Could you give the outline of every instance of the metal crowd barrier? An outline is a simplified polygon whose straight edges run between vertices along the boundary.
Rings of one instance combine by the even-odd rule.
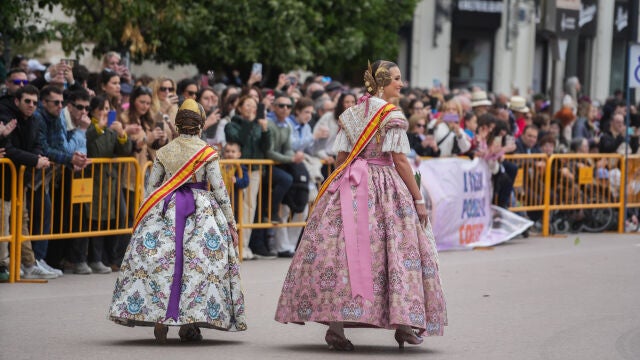
[[[132,230],[132,221],[144,196],[144,184],[153,163],[149,162],[140,167],[134,157],[108,159],[92,159],[92,164],[82,171],[72,172],[59,166],[41,170],[21,168],[18,175],[10,159],[0,159],[0,170],[2,177],[2,199],[6,206],[0,208],[2,217],[0,242],[8,242],[10,246],[10,282],[20,281],[21,245],[27,241],[55,240],[99,236],[129,234]],[[551,212],[586,212],[582,217],[599,219],[610,224],[617,218],[617,231],[624,232],[625,208],[622,193],[627,195],[627,208],[640,208],[640,155],[630,156],[628,162],[629,178],[626,184],[622,175],[615,190],[613,174],[624,174],[625,168],[623,157],[617,154],[567,154],[550,156],[537,154],[533,155],[507,155],[505,159],[517,165],[518,171],[514,185],[517,203],[510,211],[542,211],[543,235],[549,236]],[[240,257],[244,242],[249,240],[250,230],[283,227],[300,227],[305,225],[305,221],[272,223],[275,214],[271,213],[273,167],[279,165],[271,160],[240,160],[220,160],[221,172],[225,181],[238,226]],[[242,171],[242,165],[248,169],[249,185],[240,191],[234,191],[231,178]],[[43,212],[48,202],[50,206],[49,213],[50,222],[46,227]],[[135,187],[126,192],[127,179],[135,179]],[[599,224],[604,229],[609,225]],[[23,189],[18,194],[15,189]],[[39,216],[34,212],[41,210]]]
[[[623,198],[620,194],[620,190],[625,188],[624,179],[625,165],[622,156],[617,154],[557,154],[551,156],[547,162],[545,187],[544,196],[546,205],[543,217],[543,236],[549,236],[551,211],[573,211],[568,215],[573,219],[583,221],[593,232],[606,230],[615,223],[616,214],[618,219],[618,232],[624,232],[624,218],[625,212]],[[616,178],[620,179],[618,186]]]
[[[17,188],[22,190],[17,194],[15,207],[17,211],[15,234],[15,259],[12,273],[15,274],[15,281],[20,281],[21,249],[22,243],[28,241],[56,240],[128,234],[132,231],[134,217],[140,203],[140,187],[143,182],[139,165],[134,157],[122,157],[120,158],[92,158],[91,163],[84,170],[74,172],[64,167],[54,164],[49,169],[20,168]]]

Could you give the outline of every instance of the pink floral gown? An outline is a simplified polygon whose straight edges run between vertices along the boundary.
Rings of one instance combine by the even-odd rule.
[[[441,335],[447,322],[446,307],[439,274],[438,256],[430,223],[425,229],[420,224],[411,194],[393,165],[391,152],[409,153],[409,144],[406,132],[408,124],[402,113],[396,110],[391,112],[382,122],[378,135],[373,138],[358,157],[367,161],[368,173],[366,203],[368,214],[368,233],[371,265],[365,267],[373,289],[372,296],[353,295],[348,256],[350,239],[345,239],[345,221],[357,220],[356,187],[351,185],[351,209],[343,211],[339,191],[326,191],[319,200],[309,217],[302,239],[285,278],[275,317],[278,322],[306,323],[310,321],[324,323],[336,321],[345,322],[346,327],[374,327],[394,329],[401,325],[411,326],[422,334]],[[340,116],[342,128],[337,137],[334,147],[336,151],[349,152],[371,116],[386,103],[381,99],[373,97],[367,101],[349,109]],[[333,181],[340,182],[344,173]]]

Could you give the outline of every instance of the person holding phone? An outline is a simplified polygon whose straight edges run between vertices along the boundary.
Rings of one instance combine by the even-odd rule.
[[[226,125],[224,129],[226,141],[238,143],[242,144],[242,159],[267,159],[267,152],[271,146],[271,141],[270,132],[268,128],[268,121],[263,117],[257,117],[258,102],[252,97],[245,95],[240,98],[230,122]],[[260,166],[249,166],[249,187],[244,189],[243,206],[244,206],[243,219],[243,223],[253,223],[257,205],[257,198],[261,183],[261,175]],[[249,246],[252,229],[244,229],[243,234],[243,259],[253,259],[254,255]],[[275,258],[275,254],[269,257]]]
[[[109,113],[113,112],[105,95],[99,95],[91,99],[88,109],[91,119],[91,123],[86,131],[86,137],[87,157],[92,158],[111,158],[131,155],[132,144],[120,122],[114,121],[109,125]],[[125,201],[118,187],[118,171],[116,165],[102,165],[94,170],[96,174],[93,178],[93,199],[91,203],[84,205],[84,211],[93,229],[110,227],[115,229],[116,213],[124,218],[126,211],[124,207]],[[107,274],[112,272],[112,268],[107,265],[113,259],[118,257],[118,253],[122,251],[127,246],[126,238],[121,235],[73,239],[69,259],[72,264],[74,274],[89,274],[94,273]],[[114,194],[105,198],[105,193]],[[124,223],[120,218],[120,224]]]
[[[164,121],[165,120],[171,124],[175,124],[176,113],[178,112],[178,95],[176,95],[176,86],[172,79],[165,77],[160,77],[153,81],[153,82],[150,86],[152,90],[151,99],[151,112],[154,117],[155,122]]]
[[[452,98],[443,104],[440,116],[434,120],[435,124],[433,133],[440,152],[440,157],[454,156],[466,153],[471,149],[471,142],[469,138],[464,132],[459,123],[462,116],[462,108],[459,102],[456,98]]]

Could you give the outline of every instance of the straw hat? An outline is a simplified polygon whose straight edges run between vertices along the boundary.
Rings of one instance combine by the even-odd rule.
[[[526,100],[522,97],[518,96],[512,96],[509,103],[509,108],[513,111],[523,113],[528,113],[529,109],[526,104]]]
[[[472,93],[471,100],[471,105],[472,107],[483,106],[491,106],[492,104],[488,99],[487,93],[484,91],[475,91]]]

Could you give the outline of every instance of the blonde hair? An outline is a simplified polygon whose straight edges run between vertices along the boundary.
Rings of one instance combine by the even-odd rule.
[[[399,66],[391,61],[381,60],[376,60],[373,64],[369,63],[368,69],[364,72],[364,83],[366,92],[375,97],[383,88],[391,83],[391,78],[390,69]]]

